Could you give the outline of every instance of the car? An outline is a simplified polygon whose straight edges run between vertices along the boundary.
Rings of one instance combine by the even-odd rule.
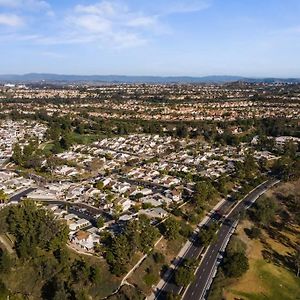
[[[234,222],[235,221],[230,218],[225,218],[223,222],[224,225],[231,226]]]

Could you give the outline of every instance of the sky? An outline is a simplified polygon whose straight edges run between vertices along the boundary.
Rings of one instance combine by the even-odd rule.
[[[48,73],[92,75],[144,75],[177,76],[236,75],[256,77],[300,77],[300,0],[295,0],[0,0],[0,74]]]

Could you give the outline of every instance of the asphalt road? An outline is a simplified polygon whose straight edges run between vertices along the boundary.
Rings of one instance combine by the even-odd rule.
[[[76,214],[79,218],[84,218],[95,224],[97,220],[96,216],[100,214],[105,216],[107,220],[111,220],[111,216],[106,213],[100,209],[94,208],[83,203],[75,203],[59,200],[35,200],[42,202],[50,204],[64,205],[68,205],[69,207],[69,212],[72,213]],[[23,198],[36,189],[37,188],[28,188],[16,194],[9,199],[9,202],[19,202],[23,200]]]
[[[16,194],[9,199],[9,202],[20,202],[22,198],[26,196],[28,194],[35,190],[37,188],[29,188],[25,190],[24,190],[19,193]]]
[[[208,286],[210,282],[222,249],[226,240],[228,240],[230,236],[230,232],[232,229],[232,224],[239,220],[239,214],[250,206],[257,198],[259,196],[273,186],[276,180],[270,180],[262,185],[252,192],[242,201],[241,201],[227,217],[220,228],[217,234],[216,240],[207,250],[195,275],[195,280],[188,288],[184,295],[183,299],[190,300],[199,300],[203,299],[207,296],[207,292]]]
[[[239,213],[246,208],[246,206],[250,205],[255,198],[273,184],[276,180],[270,180],[253,191],[238,205],[234,209],[227,218],[226,222],[223,223],[219,230],[215,241],[208,249],[195,275],[195,280],[188,288],[183,299],[190,300],[198,300],[202,299],[212,272],[216,263],[220,250],[230,231],[234,220],[238,219]],[[156,292],[156,299],[162,300],[165,299],[168,293],[179,294],[181,293],[183,289],[174,283],[173,276],[169,276],[168,278],[164,278],[166,283],[161,290]],[[185,259],[198,259],[203,252],[204,248],[198,245],[197,246],[196,234],[191,239],[193,243],[184,256]],[[207,224],[208,225],[219,220],[222,216],[229,212],[234,203],[229,199],[218,209],[216,213],[211,216]],[[171,275],[175,275],[173,271]]]

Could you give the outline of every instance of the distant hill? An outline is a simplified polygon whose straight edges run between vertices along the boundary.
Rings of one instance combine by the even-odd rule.
[[[239,81],[250,82],[264,82],[268,83],[279,82],[300,82],[300,79],[294,78],[285,79],[277,78],[247,78],[239,76],[210,76],[200,77],[178,76],[171,77],[153,76],[134,76],[112,75],[68,75],[33,73],[21,75],[0,75],[0,82],[25,83],[47,82],[50,83],[226,83]]]

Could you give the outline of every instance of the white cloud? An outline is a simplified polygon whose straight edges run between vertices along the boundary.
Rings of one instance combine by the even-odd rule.
[[[146,16],[140,16],[142,17],[137,17],[129,20],[127,23],[128,26],[133,27],[143,27],[156,26],[158,22],[157,23],[157,18],[153,16],[152,17]]]
[[[189,0],[181,1],[183,0],[179,1],[172,1],[171,5],[166,8],[166,13],[168,14],[183,13],[187,13],[196,12],[209,8],[211,5],[211,1],[205,0]]]
[[[75,26],[79,29],[81,30],[85,30],[91,33],[105,33],[110,31],[112,26],[111,22],[107,19],[104,18],[97,15],[87,14],[86,14],[74,17],[69,17],[68,22]]]
[[[129,7],[119,2],[109,1],[104,0],[93,5],[77,5],[75,6],[72,14],[66,18],[66,22],[73,35],[71,36],[85,36],[85,38],[89,37],[92,41],[100,45],[108,45],[119,48],[144,45],[147,41],[147,36],[159,31],[160,23],[156,16],[146,15],[143,12],[129,9]]]
[[[22,18],[14,14],[0,14],[0,25],[2,25],[12,27],[19,27],[23,25],[24,23]]]
[[[59,53],[48,51],[44,51],[46,52],[42,52],[41,55],[44,56],[52,58],[65,58],[65,55]]]
[[[4,7],[13,8],[21,8],[25,10],[30,9],[48,9],[50,8],[50,4],[48,2],[41,0],[0,0],[0,6]]]
[[[46,45],[92,43],[96,46],[101,47],[112,47],[116,48],[133,47],[144,45],[158,35],[163,35],[172,33],[171,27],[166,22],[166,16],[172,14],[193,12],[207,8],[210,0],[154,0],[131,7],[129,0],[100,0],[93,4],[85,5],[81,4],[69,9],[65,16],[60,20],[53,18],[54,26],[47,24],[54,30],[52,34],[34,34],[40,32],[31,27],[27,34],[28,36],[32,36],[32,42]],[[4,6],[12,12],[24,12],[24,17],[29,17],[24,11],[41,11],[49,15],[54,15],[48,2],[44,0],[0,0],[0,7]],[[18,24],[22,24],[21,19],[8,20],[6,16],[2,23]],[[34,20],[34,17],[28,20]]]
[[[47,16],[54,16],[54,12],[48,2],[43,0],[0,0],[0,8],[3,7],[11,12],[13,12],[17,10],[18,12],[22,11],[23,12],[38,12],[42,11],[46,13]]]
[[[15,7],[19,6],[19,5],[21,1],[15,0],[0,0],[0,6],[5,7]]]
[[[104,0],[103,2],[97,3],[93,5],[85,5],[87,6],[81,5],[77,5],[75,8],[75,12],[80,13],[94,14],[109,17],[114,17],[122,15],[128,13],[128,9],[125,5],[118,3]]]

